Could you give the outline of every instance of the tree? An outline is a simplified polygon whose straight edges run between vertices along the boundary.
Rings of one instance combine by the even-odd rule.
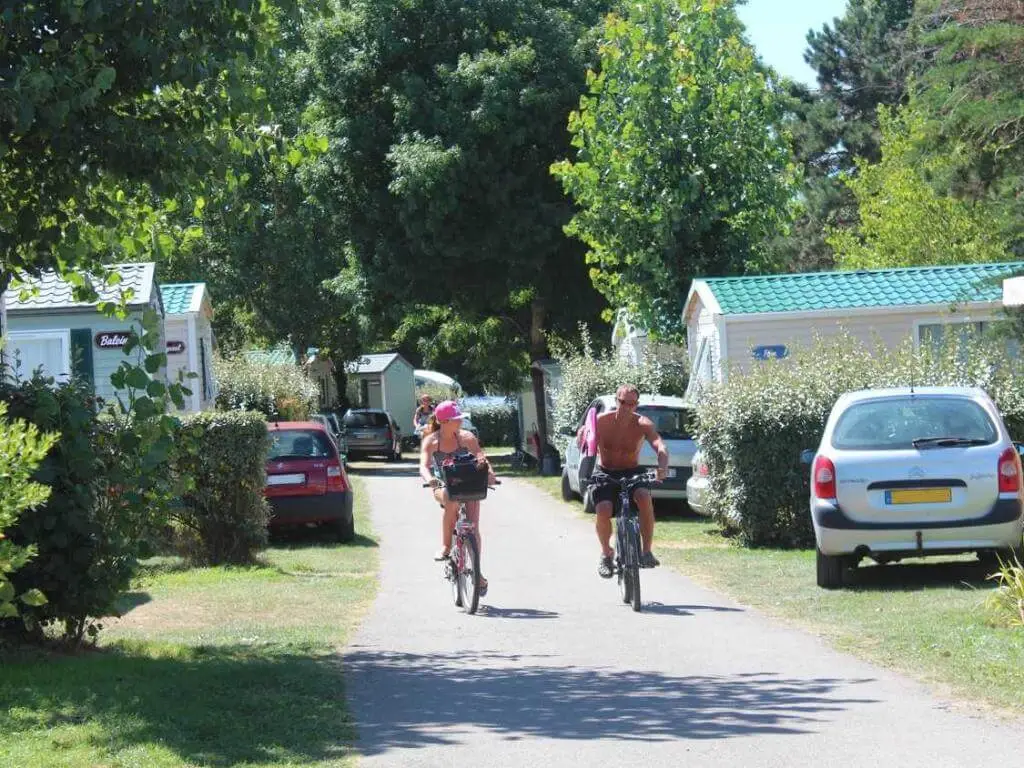
[[[588,284],[581,248],[562,234],[572,210],[548,172],[549,165],[569,149],[563,121],[580,93],[589,53],[588,31],[599,17],[599,3],[568,0],[478,0],[470,4],[460,0],[358,0],[338,5],[336,15],[317,24],[310,39],[317,94],[311,110],[317,129],[331,140],[314,193],[337,213],[365,281],[375,330],[381,339],[396,331],[431,361],[442,343],[458,344],[464,354],[484,337],[502,353],[472,358],[478,380],[498,387],[524,375],[528,359],[546,354],[546,331],[595,316],[600,300]]]
[[[1024,6],[1014,0],[929,0],[919,3],[916,21],[920,29],[917,57],[921,63],[913,89],[921,110],[929,120],[927,141],[933,152],[950,155],[952,161],[943,182],[958,196],[993,206],[995,215],[1007,226],[1005,233],[1019,253],[1024,253]]]
[[[595,286],[614,307],[625,307],[654,333],[668,337],[681,333],[680,307],[692,277],[709,274],[734,274],[767,267],[761,245],[782,227],[793,188],[789,149],[781,127],[784,103],[771,79],[759,69],[731,2],[724,0],[657,0],[627,3],[625,15],[609,14],[603,29],[599,70],[588,75],[589,91],[568,121],[577,158],[558,163],[551,169],[580,208],[567,230],[588,245],[587,260]]]
[[[912,103],[899,110],[879,109],[879,123],[882,135],[881,158],[877,163],[858,160],[857,173],[844,177],[858,204],[860,222],[853,228],[833,228],[827,236],[840,265],[848,269],[1001,261],[1007,258],[1007,242],[1001,232],[1005,229],[989,207],[981,203],[955,197],[934,187],[934,180],[944,178],[953,161],[949,156],[930,153],[927,140],[927,123]]]
[[[805,60],[817,73],[817,89],[810,89],[801,84],[790,84],[793,118],[792,131],[796,156],[803,169],[800,212],[791,234],[775,243],[781,261],[794,271],[832,266],[832,254],[825,240],[825,228],[847,228],[856,223],[856,202],[839,175],[857,172],[856,158],[864,158],[875,163],[880,157],[880,136],[877,119],[879,105],[898,105],[906,99],[906,30],[913,11],[913,0],[851,0],[843,17],[808,34]]]
[[[6,288],[12,274],[98,262],[104,242],[97,230],[117,229],[143,186],[161,199],[224,175],[224,160],[244,149],[259,120],[259,96],[245,80],[246,64],[260,57],[274,32],[274,5],[258,0],[174,0],[86,2],[79,0],[0,0],[0,69],[5,87],[0,90],[0,290]]]

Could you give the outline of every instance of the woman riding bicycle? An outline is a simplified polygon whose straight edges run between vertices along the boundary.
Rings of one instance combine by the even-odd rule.
[[[421,438],[427,433],[430,421],[434,408],[431,397],[425,393],[419,399],[419,404],[414,412],[413,423],[414,433]]]
[[[444,509],[441,528],[442,546],[435,556],[434,560],[446,560],[449,555],[449,547],[461,502],[451,500],[443,483],[443,467],[446,462],[475,456],[478,465],[488,467],[488,484],[492,485],[497,481],[493,470],[477,439],[471,432],[461,429],[462,414],[456,402],[449,400],[441,403],[435,408],[421,445],[420,475],[424,482],[430,484],[433,497]],[[465,502],[467,518],[474,524],[478,550],[480,546],[479,518],[480,501]],[[487,581],[481,575],[480,582],[481,593],[486,589]]]

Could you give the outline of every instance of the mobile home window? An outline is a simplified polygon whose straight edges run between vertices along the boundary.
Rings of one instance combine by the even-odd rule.
[[[7,341],[8,347],[6,359],[11,375],[17,380],[30,379],[36,370],[41,370],[44,376],[52,377],[60,382],[67,381],[71,372],[70,329],[56,331],[33,331],[9,332]]]

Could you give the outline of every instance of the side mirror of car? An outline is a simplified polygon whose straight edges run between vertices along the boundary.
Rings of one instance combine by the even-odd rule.
[[[576,437],[576,431],[570,427],[562,427],[559,431],[559,435],[567,437]]]
[[[813,463],[816,451],[809,449],[807,449],[801,452],[800,457],[801,464],[810,466]]]

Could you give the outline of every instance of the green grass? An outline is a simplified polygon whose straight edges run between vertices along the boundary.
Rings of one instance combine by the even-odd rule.
[[[813,551],[746,549],[723,537],[711,521],[690,515],[662,515],[659,509],[655,549],[664,564],[751,607],[827,638],[837,648],[916,677],[934,686],[940,693],[1019,716],[1024,710],[1024,630],[995,625],[983,604],[994,585],[974,557],[916,560],[885,566],[862,563],[851,587],[830,592],[816,587]],[[504,456],[494,456],[499,474],[518,476],[560,499],[560,478],[511,471]],[[589,519],[578,502],[569,504],[577,516]]]
[[[107,622],[98,648],[73,655],[33,653],[0,660],[0,765],[91,767],[98,766],[354,766],[354,729],[346,709],[342,664],[337,653],[361,619],[376,590],[377,541],[370,535],[367,497],[356,478],[356,543],[342,546],[311,534],[273,543],[256,567],[188,569],[174,557],[150,560],[136,588],[123,600],[124,618]]]

